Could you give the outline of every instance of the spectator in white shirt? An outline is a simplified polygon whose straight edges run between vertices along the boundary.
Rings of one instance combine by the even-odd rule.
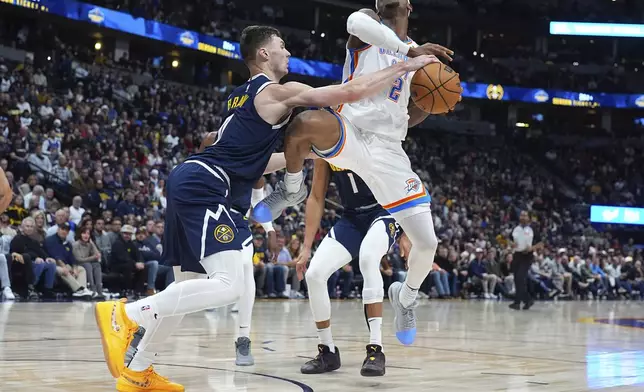
[[[19,112],[23,113],[27,110],[30,114],[32,111],[30,103],[25,101],[25,97],[23,96],[22,95],[19,99],[19,101],[16,106],[21,111]]]
[[[38,86],[44,87],[47,86],[47,78],[40,68],[38,69],[34,75],[33,78],[33,83]]]
[[[46,103],[39,108],[39,113],[40,117],[44,120],[48,120],[50,118],[54,115],[54,111],[51,105],[51,100],[48,100]]]
[[[30,209],[29,205],[30,205],[32,199],[35,197],[39,198],[38,209],[45,210],[45,196],[44,198],[45,193],[44,188],[40,185],[35,185],[33,190],[24,196],[24,208],[28,210]]]
[[[82,199],[80,196],[76,196],[73,198],[73,202],[69,209],[70,213],[70,219],[74,224],[78,225],[81,221],[82,217],[86,210],[82,207]]]

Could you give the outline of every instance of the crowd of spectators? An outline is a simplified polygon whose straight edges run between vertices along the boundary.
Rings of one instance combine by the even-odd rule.
[[[172,269],[160,263],[165,212],[164,182],[171,168],[196,150],[204,136],[221,124],[222,100],[229,86],[207,91],[150,77],[150,82],[135,83],[131,75],[103,62],[92,68],[80,61],[70,46],[56,40],[51,61],[14,63],[0,59],[0,165],[5,171],[15,194],[11,207],[0,218],[0,283],[5,300],[13,298],[16,292],[22,299],[51,298],[64,291],[74,298],[100,298],[105,296],[148,295],[173,281]],[[501,135],[483,140],[447,134],[413,133],[404,144],[415,169],[432,193],[435,228],[441,242],[433,270],[422,288],[424,295],[445,298],[456,296],[491,298],[513,295],[509,238],[521,209],[529,212],[535,229],[548,245],[539,252],[530,276],[533,291],[545,297],[629,297],[643,290],[642,253],[631,243],[623,243],[593,229],[585,216],[574,210],[548,174],[534,169],[534,162],[516,150],[509,154],[512,144]],[[254,262],[258,297],[304,297],[307,283],[298,281],[294,266],[303,238],[304,206],[288,209],[275,225],[281,250],[277,255],[270,253],[262,227],[253,226]],[[576,180],[586,187],[597,183],[602,200],[611,200],[629,191],[634,198],[641,197],[641,180],[630,182],[642,152],[631,148],[631,153],[619,151],[584,158],[565,152],[559,153]],[[337,271],[328,283],[331,298],[353,298],[360,295],[360,272],[355,262]],[[405,277],[405,262],[395,246],[382,260],[380,269],[386,286]],[[317,239],[318,243],[343,213],[334,184],[330,186],[326,212]],[[267,178],[266,192],[270,192],[281,176],[277,173]],[[23,35],[23,46],[40,39],[36,36]],[[624,185],[612,173],[630,177]],[[630,172],[620,172],[626,164]]]

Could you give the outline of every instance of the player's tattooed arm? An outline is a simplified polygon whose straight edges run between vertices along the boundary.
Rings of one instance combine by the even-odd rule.
[[[11,187],[5,174],[4,170],[0,168],[0,213],[3,213],[8,207],[12,201],[13,195]]]

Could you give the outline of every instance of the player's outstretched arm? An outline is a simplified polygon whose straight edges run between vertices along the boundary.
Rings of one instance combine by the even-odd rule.
[[[313,242],[318,231],[324,210],[325,202],[325,198],[331,174],[329,164],[325,161],[320,159],[315,161],[311,191],[306,203],[305,229],[305,233],[302,250],[298,258],[296,267],[299,280],[303,279],[306,268],[306,263],[308,263]]]
[[[374,73],[363,75],[343,84],[315,88],[296,82],[291,82],[284,85],[271,88],[273,100],[281,101],[287,111],[297,107],[334,107],[346,103],[355,102],[377,94],[390,87],[395,80],[406,73],[415,71],[430,63],[439,61],[435,56],[421,56],[405,62],[401,62]]]
[[[0,168],[0,213],[3,213],[7,209],[10,204],[12,200],[13,196],[12,190],[5,173],[3,169]]]

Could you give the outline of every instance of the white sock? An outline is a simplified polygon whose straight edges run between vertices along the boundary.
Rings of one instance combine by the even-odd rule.
[[[290,193],[297,193],[301,186],[303,182],[303,174],[301,170],[297,173],[293,173],[287,172],[284,178],[284,182],[286,186],[286,190]]]
[[[407,308],[415,302],[418,292],[418,288],[415,289],[410,287],[407,283],[403,283],[403,286],[399,294],[399,300],[403,307]]]
[[[318,337],[319,335],[320,344],[328,346],[330,351],[333,353],[335,352],[335,346],[333,342],[332,336],[331,329],[330,327],[322,329],[318,329]]]
[[[239,329],[239,333],[238,337],[244,337],[249,338],[250,330],[250,326],[240,326]]]
[[[382,336],[381,331],[382,317],[373,317],[368,319],[368,322],[370,330],[370,339],[369,344],[372,344],[382,346]]]
[[[152,295],[151,296],[135,302],[125,304],[125,311],[128,317],[139,325],[145,328],[153,321],[155,320],[156,305]]]
[[[154,357],[156,356],[155,353],[151,353],[140,351],[136,353],[136,354],[128,366],[128,368],[132,370],[137,372],[141,372],[145,370],[152,365]]]

